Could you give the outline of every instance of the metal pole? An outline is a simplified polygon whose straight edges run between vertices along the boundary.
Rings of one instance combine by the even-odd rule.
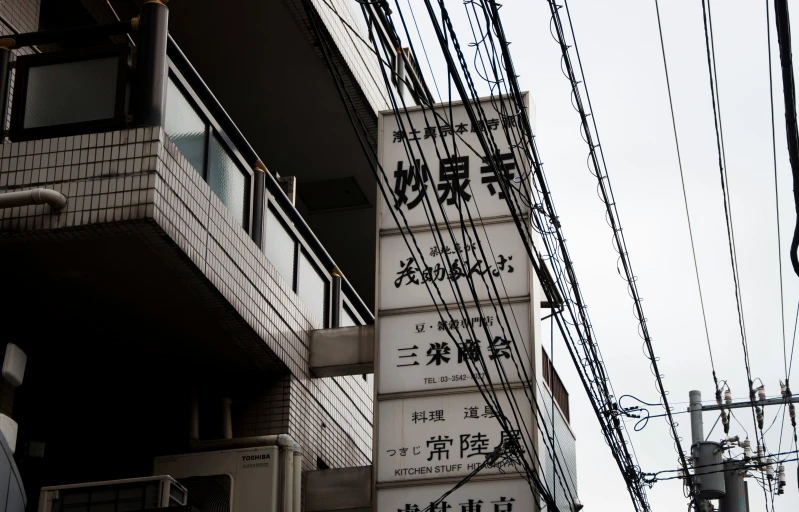
[[[342,295],[341,291],[342,281],[342,277],[337,267],[336,267],[332,273],[331,314],[331,321],[330,328],[336,328],[341,327],[341,311]]]
[[[131,101],[131,112],[133,116],[133,124],[141,126],[163,126],[165,117],[165,107],[168,75],[166,53],[168,34],[168,8],[159,1],[150,0],[142,5],[139,28],[139,44],[136,50],[136,69],[133,83],[134,89]]]
[[[689,410],[691,414],[691,421],[692,443],[693,444],[699,443],[704,441],[702,412],[701,395],[701,391],[697,390],[693,390],[689,392]]]
[[[2,127],[5,128],[8,111],[8,105],[10,81],[10,62],[12,51],[6,47],[0,47],[0,119],[2,119]],[[0,137],[0,141],[2,141],[3,137]]]
[[[254,178],[252,182],[253,191],[252,196],[253,200],[251,230],[252,230],[251,237],[259,249],[264,250],[263,242],[265,213],[265,171],[256,164],[253,174]]]
[[[724,464],[725,487],[726,495],[719,500],[719,512],[748,512],[748,498],[746,494],[744,478],[746,471],[741,467],[742,463],[738,461],[728,460]]]

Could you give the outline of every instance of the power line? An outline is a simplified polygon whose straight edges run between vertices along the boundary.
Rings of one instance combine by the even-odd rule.
[[[775,193],[775,202],[777,237],[777,252],[779,273],[780,293],[780,306],[783,348],[783,354],[785,369],[786,380],[788,380],[788,372],[787,349],[785,331],[784,298],[782,261],[781,252],[781,236],[778,179],[776,155],[776,133],[774,115],[773,81],[772,60],[769,4],[769,0],[765,0],[766,12],[767,40],[770,105],[770,111],[772,138],[772,150],[774,177]]]
[[[682,189],[692,255],[704,327],[714,383],[714,387],[718,390],[718,384],[710,340],[706,314],[698,268],[695,245],[689,209],[679,142],[676,125],[673,101],[666,57],[665,52],[665,48],[658,2],[659,1],[655,0],[656,11],[662,56],[666,80],[670,111],[677,157]]]

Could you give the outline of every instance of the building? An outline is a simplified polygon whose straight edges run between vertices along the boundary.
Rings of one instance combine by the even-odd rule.
[[[281,466],[273,497],[279,510],[330,510],[288,478],[291,461],[305,473],[328,468],[369,468],[373,457],[373,362],[368,353],[355,364],[312,363],[316,339],[331,328],[374,324],[377,188],[358,136],[377,146],[377,113],[388,105],[372,74],[377,63],[354,33],[368,31],[358,4],[341,0],[210,1],[172,2],[125,0],[5,0],[0,5],[0,83],[0,105],[6,105],[7,129],[0,151],[0,266],[3,270],[3,345],[20,349],[27,359],[21,383],[10,370],[0,386],[0,425],[17,436],[2,447],[17,463],[10,477],[23,483],[28,508],[37,507],[41,487],[150,476],[157,457],[256,446],[279,446]],[[404,70],[416,89],[399,86],[399,92],[415,103],[426,88],[412,65]],[[348,106],[366,122],[362,133],[349,129]],[[350,103],[343,105],[329,67],[343,79]],[[392,50],[397,47],[383,27],[378,40]]]

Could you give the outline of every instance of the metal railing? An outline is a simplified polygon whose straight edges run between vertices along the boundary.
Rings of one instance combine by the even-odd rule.
[[[336,291],[334,273],[337,273],[337,266],[332,258],[307,224],[271,173],[264,171],[264,185],[267,193],[265,196],[264,215],[269,215],[274,211],[278,212],[284,227],[288,229],[298,244],[296,252],[293,280],[287,277],[296,293],[299,285],[296,280],[298,260],[301,254],[307,255],[317,268],[319,275],[326,279],[328,284],[326,301],[328,313],[324,321],[326,327],[331,326],[331,319],[338,313],[334,311],[331,303]],[[211,119],[207,119],[240,165],[249,172],[257,165],[263,165],[259,157],[174,40],[170,35],[167,44],[167,55],[170,68],[179,73],[182,86],[189,89],[193,98],[198,102],[202,113]],[[372,313],[345,277],[341,277],[341,298],[345,310],[356,324],[369,324],[375,322]],[[251,178],[248,194],[252,201],[252,185],[257,182]],[[266,232],[263,243],[268,245],[270,236]],[[254,238],[252,222],[250,222],[249,233]]]

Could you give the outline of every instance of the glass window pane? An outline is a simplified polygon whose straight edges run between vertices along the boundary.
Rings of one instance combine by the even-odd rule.
[[[208,182],[212,190],[231,211],[240,225],[244,226],[246,200],[245,196],[247,188],[245,175],[229,155],[215,133],[210,142],[210,161],[208,177]]]
[[[203,175],[205,167],[205,144],[207,132],[205,122],[171,78],[168,83],[165,122],[165,131],[196,171]]]
[[[290,288],[293,288],[294,276],[294,261],[296,244],[290,233],[285,228],[274,212],[268,211],[266,219],[265,252],[266,257],[272,264],[278,272],[288,283]]]
[[[114,118],[118,68],[118,57],[107,57],[82,61],[38,66],[29,68],[23,125],[24,129]]]
[[[357,325],[352,317],[344,306],[342,305],[340,313],[340,327],[348,327]]]
[[[299,287],[298,294],[300,298],[308,307],[310,311],[320,322],[324,322],[325,318],[325,310],[327,290],[327,282],[320,276],[315,267],[303,253],[300,253],[299,264]]]

